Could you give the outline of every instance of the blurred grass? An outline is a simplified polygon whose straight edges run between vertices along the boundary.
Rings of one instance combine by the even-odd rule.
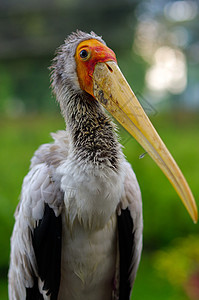
[[[0,299],[3,300],[8,300],[8,296],[7,293],[8,295],[7,286],[7,280],[5,279],[0,278]]]
[[[0,138],[1,142],[0,153],[0,170],[1,174],[0,193],[0,203],[1,207],[0,214],[0,269],[5,274],[8,266],[9,256],[9,246],[12,229],[14,222],[13,213],[18,202],[22,183],[24,177],[28,171],[31,157],[40,144],[52,141],[49,133],[66,127],[60,115],[55,114],[30,115],[20,118],[11,118],[1,117],[0,122]],[[155,164],[147,154],[141,159],[138,158],[145,151],[129,135],[120,129],[122,136],[121,140],[125,146],[124,152],[130,162],[131,162],[141,187],[143,199],[144,219],[144,252],[159,249],[164,246],[177,237],[184,237],[190,233],[198,232],[198,225],[194,225],[183,206],[180,202],[177,195],[167,180]],[[199,122],[197,115],[192,115],[181,113],[166,115],[156,115],[152,120],[157,130],[178,163],[188,181],[197,201],[198,199],[199,142],[198,134]],[[174,297],[175,293],[169,285],[159,279],[152,269],[152,264],[149,257],[144,255],[134,290],[135,299],[166,299],[185,300],[182,298]],[[6,300],[6,282],[2,274],[0,285],[0,300]]]
[[[138,271],[133,290],[131,299],[142,300],[140,299],[149,300],[188,300],[186,296],[179,290],[174,286],[170,285],[167,281],[158,276],[158,274],[155,269],[153,264],[153,260],[151,254],[149,254],[143,253],[140,265]]]

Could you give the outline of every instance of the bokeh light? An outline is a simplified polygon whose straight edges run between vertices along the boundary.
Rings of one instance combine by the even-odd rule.
[[[180,22],[193,20],[197,15],[198,13],[198,6],[196,2],[194,1],[178,1],[172,2],[167,3],[164,10],[165,14],[165,16],[171,20],[172,21]]]
[[[162,0],[155,4],[155,1],[142,1],[138,6],[136,13],[138,22],[135,31],[133,46],[133,51],[145,61],[147,65],[145,76],[145,83],[144,96],[149,99],[155,105],[159,103],[177,103],[178,107],[185,107],[191,109],[199,108],[199,98],[194,91],[197,90],[196,76],[197,68],[199,61],[198,55],[199,45],[197,34],[196,26],[198,18],[198,7],[199,3],[196,1],[166,1]],[[167,105],[160,106],[165,108]]]
[[[154,54],[154,62],[152,66],[148,70],[146,74],[146,83],[149,89],[160,91],[168,91],[174,94],[178,94],[183,92],[185,90],[187,82],[187,75],[186,60],[184,54],[180,50],[176,50],[166,46],[157,49]]]

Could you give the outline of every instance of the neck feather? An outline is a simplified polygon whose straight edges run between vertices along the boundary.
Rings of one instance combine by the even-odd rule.
[[[87,93],[83,93],[78,95],[70,93],[70,95],[64,103],[62,102],[61,108],[71,137],[72,150],[76,157],[87,162],[92,162],[97,165],[106,165],[113,169],[118,170],[119,161],[121,154],[120,144],[118,142],[113,123],[105,113],[103,108],[100,103]]]

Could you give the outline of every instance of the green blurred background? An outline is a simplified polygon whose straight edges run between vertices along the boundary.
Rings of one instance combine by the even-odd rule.
[[[65,127],[64,121],[59,113],[59,109],[52,96],[49,86],[49,67],[55,50],[69,33],[76,30],[93,31],[102,36],[110,47],[116,52],[119,65],[150,118],[184,173],[198,203],[199,169],[199,45],[199,1],[111,0],[96,1],[92,0],[41,0],[29,1],[1,0],[0,5],[0,137],[1,142],[0,153],[0,255],[0,300],[7,300],[7,275],[10,249],[9,242],[14,222],[13,213],[18,202],[23,178],[28,171],[30,159],[39,145],[51,141],[49,133]],[[121,141],[125,147],[124,152],[134,169],[142,190],[144,219],[144,248],[141,262],[133,292],[132,299],[191,300],[199,299],[199,244],[198,225],[194,225],[168,181],[147,154],[141,160],[140,157],[145,151],[121,128]]]

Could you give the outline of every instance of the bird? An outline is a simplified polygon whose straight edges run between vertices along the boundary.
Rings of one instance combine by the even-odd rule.
[[[15,222],[11,239],[10,267],[9,268],[9,300],[83,300],[126,300],[130,299],[141,256],[143,228],[142,201],[141,193],[135,173],[123,154],[116,126],[110,114],[136,139],[166,175],[180,197],[194,222],[197,222],[197,207],[191,191],[182,173],[153,126],[119,68],[114,51],[110,49],[102,38],[93,32],[88,33],[78,30],[69,35],[57,51],[51,67],[51,86],[61,109],[67,128],[52,134],[53,142],[41,145],[31,160],[30,169],[23,182],[20,201],[15,212]]]

